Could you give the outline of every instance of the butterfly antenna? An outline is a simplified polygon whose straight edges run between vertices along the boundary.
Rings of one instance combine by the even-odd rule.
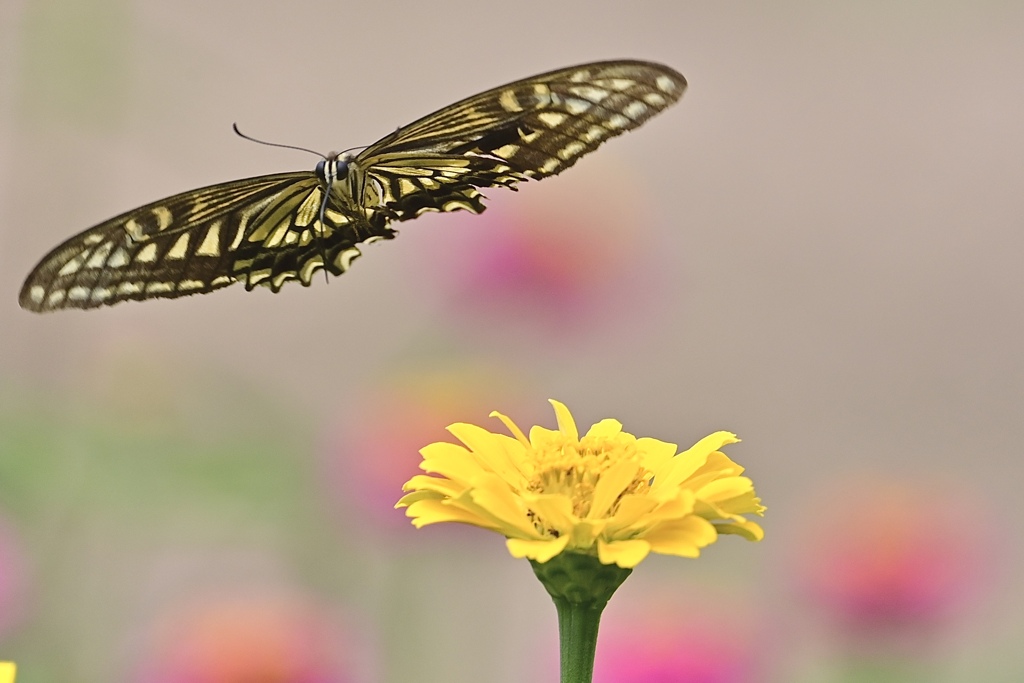
[[[244,139],[263,145],[308,152],[319,156],[326,161],[328,157],[317,151],[302,147],[278,143],[269,142],[255,138],[241,132],[236,122],[231,125],[235,133]]]
[[[338,153],[340,156],[354,150],[359,149],[365,149],[369,147],[369,145],[362,145],[358,146],[354,146],[344,150]]]

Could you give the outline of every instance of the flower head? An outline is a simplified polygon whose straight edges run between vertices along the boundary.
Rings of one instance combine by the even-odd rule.
[[[676,445],[623,432],[620,421],[603,419],[581,437],[567,407],[552,399],[558,423],[557,431],[534,426],[528,438],[505,414],[491,413],[505,424],[512,436],[497,434],[471,424],[457,423],[447,428],[463,445],[441,442],[421,448],[423,474],[412,478],[403,489],[408,492],[398,503],[417,527],[439,522],[464,522],[504,534],[510,554],[543,563],[564,551],[595,556],[603,563],[633,568],[651,552],[696,558],[702,548],[716,541],[719,534],[737,534],[757,542],[764,534],[759,526],[742,515],[762,515],[764,510],[749,478],[741,476],[743,469],[718,450],[739,440],[730,432],[716,432],[679,454]]]

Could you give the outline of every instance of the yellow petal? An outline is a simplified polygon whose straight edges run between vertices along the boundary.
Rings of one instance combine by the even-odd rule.
[[[467,423],[455,423],[447,427],[447,431],[464,443],[468,449],[475,454],[485,452],[501,445],[496,443],[496,435],[481,427]]]
[[[424,475],[414,475],[403,487],[404,490],[409,491],[420,490],[433,492],[442,495],[456,495],[461,491],[465,490],[466,486],[458,482],[454,482],[446,478]]]
[[[756,542],[761,541],[764,536],[763,530],[757,523],[743,519],[727,523],[717,523],[714,525],[719,534],[727,534],[738,535],[751,541]]]
[[[724,446],[730,444],[739,442],[740,440],[734,433],[723,431],[719,431],[703,438],[685,452],[702,453],[705,458],[713,452],[718,451]]]
[[[446,501],[436,500],[423,500],[412,503],[406,510],[406,516],[414,519],[413,524],[418,528],[431,524],[442,522],[459,522],[473,525],[499,532],[500,527],[485,519],[461,507],[448,504]]]
[[[488,417],[496,417],[503,422],[503,423],[513,435],[524,447],[529,448],[531,444],[519,427],[509,418],[503,414],[493,410]]]
[[[678,448],[677,444],[665,442],[649,437],[641,437],[636,439],[637,450],[641,457],[644,467],[653,471],[664,467],[675,457]]]
[[[611,507],[621,495],[635,480],[637,473],[637,464],[629,460],[623,460],[612,465],[609,469],[602,473],[593,491],[593,498],[590,509],[586,514],[586,519],[599,519],[607,516]]]
[[[438,441],[425,447],[420,452],[424,455],[424,459],[420,464],[420,469],[431,474],[438,474],[442,476],[464,484],[468,483],[485,471],[481,466],[481,461],[463,447]]]
[[[562,535],[566,535],[579,521],[573,510],[572,502],[566,494],[524,494],[523,498],[528,508],[536,514],[540,523],[545,527],[559,531]]]
[[[612,438],[622,432],[622,423],[617,420],[611,419],[603,419],[590,428],[584,438]]]
[[[554,408],[560,432],[573,441],[578,441],[579,437],[577,427],[571,414],[565,405],[553,399],[548,400]]]
[[[608,534],[614,537],[621,531],[642,522],[647,515],[658,506],[658,502],[650,496],[628,494],[622,497],[613,516],[609,518],[606,530]]]
[[[506,545],[511,555],[516,558],[528,558],[542,563],[546,562],[560,553],[565,549],[568,541],[567,537],[547,540],[529,540],[514,538],[510,538],[506,541]]]
[[[651,547],[647,540],[638,540],[607,541],[599,540],[597,545],[598,549],[598,558],[602,564],[614,564],[623,568],[632,568],[639,564],[651,552]]]
[[[715,502],[732,499],[753,491],[753,483],[748,477],[726,477],[726,478],[715,480],[700,488],[696,492],[699,498]]]
[[[722,476],[737,476],[743,473],[744,468],[733,461],[726,455],[718,450],[709,455],[705,464],[702,470],[719,472]]]
[[[494,519],[528,537],[536,536],[537,532],[528,521],[527,512],[522,498],[513,494],[501,479],[494,475],[487,475],[480,479],[469,493],[470,498],[474,504],[491,515]]]
[[[714,542],[717,538],[716,527],[703,518],[695,516],[689,516],[682,519],[670,521],[659,525],[643,536],[651,545],[652,550],[657,553],[688,557],[695,557],[699,556],[700,549]]]

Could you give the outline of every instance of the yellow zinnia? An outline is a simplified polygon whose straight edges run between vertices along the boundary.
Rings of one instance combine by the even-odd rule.
[[[716,541],[719,534],[738,534],[756,542],[764,536],[760,526],[742,516],[765,512],[749,478],[741,476],[743,469],[718,450],[739,440],[730,432],[716,432],[679,454],[675,444],[625,433],[620,422],[608,418],[597,423],[581,438],[568,408],[552,399],[559,428],[555,431],[534,425],[528,438],[508,417],[496,412],[490,415],[501,420],[513,436],[493,433],[472,424],[456,423],[447,428],[463,445],[440,442],[421,448],[423,475],[414,476],[403,488],[408,492],[398,503],[417,527],[439,522],[463,522],[505,534],[511,555],[543,564],[563,551],[596,556],[602,564],[631,569],[651,552],[696,558],[702,548]]]

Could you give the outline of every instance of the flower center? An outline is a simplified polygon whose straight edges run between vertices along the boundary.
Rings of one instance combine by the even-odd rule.
[[[578,441],[568,438],[560,432],[554,432],[535,442],[527,459],[532,460],[533,470],[527,489],[536,493],[565,495],[572,502],[573,514],[580,518],[586,517],[593,503],[595,490],[602,476],[613,467],[625,461],[635,464],[635,474],[619,495],[641,493],[648,489],[652,474],[643,467],[637,452],[635,438],[621,432],[611,436],[585,437]],[[614,514],[619,499],[610,508],[609,514]]]

